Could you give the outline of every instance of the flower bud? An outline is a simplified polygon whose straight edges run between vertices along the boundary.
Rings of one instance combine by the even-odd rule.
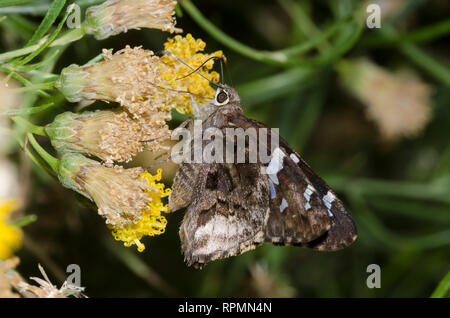
[[[58,174],[59,179],[63,186],[75,191],[95,202],[98,208],[98,213],[106,219],[106,223],[120,228],[128,224],[135,224],[142,218],[141,212],[146,209],[150,198],[146,191],[148,185],[145,179],[138,177],[145,171],[141,168],[125,169],[119,166],[109,167],[104,166],[98,162],[87,158],[82,155],[73,153],[68,153],[61,156]]]
[[[85,26],[87,33],[94,35],[96,39],[101,40],[120,33],[125,32],[130,29],[151,28],[172,32],[170,33],[183,31],[175,27],[174,9],[177,1],[169,0],[109,0],[99,5],[91,7],[87,10]]]
[[[161,180],[161,170],[154,176],[140,168],[125,169],[119,166],[111,167],[104,166],[79,154],[68,153],[62,156],[58,173],[59,179],[62,185],[77,192],[95,202],[98,208],[98,213],[105,218],[116,240],[123,240],[125,246],[137,245],[139,251],[143,251],[145,246],[140,240],[145,236],[159,235],[164,233],[167,221],[162,214],[169,212],[168,204],[163,204],[161,199],[169,195],[171,190],[165,188],[164,184],[156,182]]]
[[[161,113],[168,113],[174,108],[183,113],[191,113],[191,95],[179,91],[188,91],[196,95],[196,101],[203,104],[205,98],[214,98],[214,91],[209,82],[176,59],[172,55],[155,56],[153,52],[139,47],[131,48],[127,46],[114,54],[109,50],[104,50],[104,61],[83,66],[72,65],[62,71],[59,82],[58,87],[68,100],[74,102],[85,100],[100,100],[117,102],[124,107],[136,118]],[[199,39],[195,39],[189,34],[185,37],[177,36],[165,43],[165,49],[176,55],[180,55],[192,68],[199,68],[198,72],[213,82],[219,82],[219,76],[217,72],[212,71],[214,60],[205,61],[212,57],[223,57],[222,51],[218,51],[212,54],[199,53],[205,48],[205,43]]]
[[[420,133],[429,121],[431,117],[431,88],[416,75],[408,71],[405,71],[393,73],[378,66],[369,60],[365,59],[341,61],[338,66],[338,72],[340,73],[342,84],[366,106],[366,116],[375,122],[379,130],[382,137],[386,140],[394,141],[403,137],[411,137]]]
[[[165,118],[159,121],[154,120],[138,121],[132,118],[125,111],[95,111],[79,113],[66,112],[57,116],[54,121],[45,128],[53,146],[59,153],[73,152],[77,152],[94,156],[102,160],[107,164],[111,164],[115,161],[120,162],[129,162],[134,156],[145,148],[155,150],[163,148],[161,144],[162,139],[149,145],[147,141],[159,138],[168,134],[168,128],[165,124]]]

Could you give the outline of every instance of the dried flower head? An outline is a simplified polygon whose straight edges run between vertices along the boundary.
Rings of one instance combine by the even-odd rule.
[[[107,167],[94,160],[89,159],[80,154],[68,153],[62,156],[58,173],[60,182],[66,187],[78,192],[96,203],[98,209],[98,213],[106,219],[106,223],[116,228],[122,228],[128,225],[137,224],[142,218],[142,212],[148,208],[148,203],[152,201],[149,191],[159,191],[159,188],[153,188],[142,175],[145,171],[141,168],[137,168],[125,169],[119,166]]]
[[[157,119],[153,118],[143,121],[137,121],[129,116],[127,112],[121,111],[95,111],[91,112],[76,113],[68,112],[58,115],[52,123],[46,126],[46,131],[51,140],[53,146],[59,153],[72,152],[78,152],[94,156],[102,160],[107,164],[111,164],[115,161],[122,162],[128,162],[139,152],[145,149],[159,150],[161,147],[159,142],[153,142],[150,146],[146,141],[162,137],[168,134],[168,128],[165,122],[166,116],[158,120],[159,113],[154,114]]]
[[[84,26],[87,32],[94,35],[97,39],[101,40],[120,33],[125,32],[130,29],[151,28],[172,32],[181,32],[182,30],[175,27],[176,22],[174,17],[175,11],[176,1],[170,0],[108,0],[101,4],[89,8],[86,13],[86,21]]]
[[[174,91],[187,91],[211,99],[214,95],[214,89],[210,87],[209,82],[195,73],[188,75],[193,72],[169,54],[162,57],[155,56],[153,52],[139,47],[132,48],[128,46],[114,54],[110,51],[104,49],[104,61],[83,66],[71,65],[62,71],[59,83],[59,88],[69,101],[94,100],[115,101],[128,110],[136,119],[151,114],[167,112],[174,108],[180,111],[189,113],[191,109],[191,100],[189,95]],[[185,37],[177,36],[173,39],[169,39],[165,45],[165,49],[182,58],[194,68],[198,68],[205,62],[207,63],[199,69],[200,73],[215,83],[219,81],[219,74],[211,70],[215,60],[206,61],[213,56],[220,57],[224,54],[220,51],[210,54],[197,53],[205,48],[205,43],[200,40],[196,40],[189,34]],[[202,102],[201,97],[197,102]]]
[[[166,218],[162,214],[162,212],[166,213],[170,212],[167,204],[163,205],[161,198],[167,197],[172,192],[170,188],[165,189],[164,183],[157,183],[161,180],[162,172],[160,168],[154,176],[147,172],[142,173],[139,177],[146,180],[149,188],[146,191],[150,198],[150,200],[146,209],[142,210],[142,217],[137,224],[130,224],[123,227],[112,227],[113,231],[112,233],[116,240],[123,241],[125,246],[136,245],[141,253],[146,247],[141,241],[143,236],[152,236],[159,235],[164,233],[167,222]]]
[[[14,290],[19,284],[23,280],[20,276],[15,270],[18,265],[19,265],[20,261],[18,257],[14,257],[3,261],[0,260],[0,298],[20,298],[20,295],[14,292]]]
[[[19,201],[15,199],[4,199],[0,201],[0,260],[5,260],[11,257],[15,251],[21,248],[22,242],[22,234],[20,229],[8,223],[10,214],[13,211],[17,209],[20,205]]]
[[[376,123],[383,139],[394,141],[404,137],[412,137],[418,135],[424,128],[431,118],[431,88],[414,74],[407,72],[402,72],[392,73],[378,66],[372,62],[366,59],[341,62],[338,68],[344,84],[366,107],[366,115]]]
[[[34,281],[40,285],[38,286],[31,285],[23,281],[18,284],[18,288],[21,294],[25,295],[26,297],[39,298],[62,298],[75,297],[77,298],[86,297],[82,294],[85,289],[84,287],[77,286],[72,284],[65,281],[60,288],[52,284],[42,266],[38,265],[40,271],[44,279],[36,277],[29,278]]]

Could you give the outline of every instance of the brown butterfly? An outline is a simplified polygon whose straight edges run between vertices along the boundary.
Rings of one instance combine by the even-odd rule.
[[[189,206],[179,231],[183,251],[187,264],[199,267],[212,260],[238,255],[263,243],[300,245],[325,251],[338,250],[352,244],[357,236],[355,225],[342,203],[328,186],[301,158],[281,137],[277,150],[280,167],[273,176],[264,172],[259,163],[182,163],[177,172],[168,204],[173,211]],[[202,130],[214,127],[223,131],[226,137],[226,128],[266,128],[263,124],[248,118],[243,114],[239,96],[235,90],[222,84],[217,90],[214,102],[202,108],[202,113],[198,116],[203,119]],[[270,148],[269,142],[266,146]]]
[[[357,236],[356,227],[351,217],[335,194],[329,187],[302,159],[283,139],[279,138],[278,147],[272,152],[277,152],[277,169],[270,174],[261,169],[263,163],[228,163],[224,162],[200,163],[182,163],[177,171],[169,200],[169,206],[172,211],[188,207],[179,231],[182,248],[188,266],[201,267],[209,261],[238,255],[252,249],[263,243],[304,246],[324,251],[333,251],[341,249],[353,243]],[[203,120],[202,127],[203,132],[212,127],[221,130],[225,139],[227,128],[257,129],[266,128],[264,124],[248,118],[243,113],[239,96],[233,88],[220,83],[213,101],[197,110],[197,117]],[[258,139],[259,144],[271,149],[271,144]],[[247,142],[245,149],[247,157],[249,152]]]

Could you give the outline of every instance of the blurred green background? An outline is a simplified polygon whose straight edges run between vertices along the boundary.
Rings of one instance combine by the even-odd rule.
[[[208,43],[205,51],[223,50],[228,60],[226,82],[235,86],[241,96],[244,110],[248,116],[280,129],[280,133],[329,184],[341,197],[357,223],[359,238],[352,246],[339,252],[325,253],[294,247],[263,246],[237,257],[211,262],[202,271],[186,267],[181,253],[178,232],[184,210],[168,215],[168,226],[165,235],[145,239],[147,249],[143,254],[117,243],[97,213],[81,204],[75,194],[67,190],[28,161],[17,147],[11,144],[7,155],[20,168],[20,182],[26,194],[24,213],[38,215],[37,221],[26,227],[24,248],[16,254],[22,259],[18,270],[24,277],[38,276],[37,262],[42,263],[55,284],[64,282],[66,266],[73,263],[81,265],[83,285],[89,297],[155,297],[178,296],[211,297],[269,296],[284,297],[428,297],[450,269],[450,20],[450,3],[444,0],[384,1],[381,29],[370,29],[365,26],[366,13],[363,1],[341,0],[281,1],[257,0],[235,1],[200,0],[194,2],[198,10],[218,29],[251,49],[243,48],[199,24],[192,16],[192,7],[180,6],[177,26]],[[338,66],[344,57],[348,62],[360,57],[368,59],[390,74],[405,67],[430,89],[429,104],[420,106],[430,111],[430,119],[416,136],[386,140],[375,122],[367,117],[367,106],[344,85]],[[103,48],[122,49],[126,44],[159,51],[169,34],[153,30],[133,30],[102,41],[87,36],[71,45],[59,56],[52,72],[56,74],[64,67],[73,63],[82,65],[100,53]],[[0,16],[8,16],[0,24],[0,52],[23,47],[49,7],[49,1],[32,1],[18,7],[0,7]],[[266,53],[306,44],[290,63],[274,63]],[[51,97],[59,101],[60,110],[38,115],[37,122],[45,125],[61,110],[74,110],[77,105],[66,102],[58,92]],[[368,264],[378,264],[381,268],[381,289],[369,289],[366,285]],[[337,28],[325,41],[313,41],[332,28]],[[381,110],[397,115],[394,104]],[[84,10],[86,6],[101,1],[78,1]],[[347,23],[349,17],[361,17],[359,23]],[[381,85],[374,95],[384,95],[386,87]],[[176,114],[173,128],[184,119]],[[33,93],[27,93],[26,98],[33,100]],[[336,25],[344,19],[345,26]],[[408,113],[403,119],[408,124]]]

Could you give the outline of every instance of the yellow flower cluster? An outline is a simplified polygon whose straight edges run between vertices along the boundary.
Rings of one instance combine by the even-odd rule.
[[[165,50],[169,51],[195,69],[199,68],[198,72],[213,82],[218,83],[220,79],[219,73],[211,70],[215,62],[213,58],[207,62],[211,57],[224,58],[223,52],[219,50],[211,54],[198,53],[204,50],[206,44],[200,39],[195,39],[190,33],[184,37],[178,35],[173,38],[169,38],[165,45]],[[163,63],[160,65],[161,73],[161,78],[165,84],[176,90],[188,91],[194,94],[202,96],[206,98],[213,98],[215,90],[210,86],[209,82],[170,55],[166,54],[161,59]],[[192,108],[190,96],[186,94],[175,93],[170,94],[174,96],[172,102],[177,111],[188,114],[192,114]],[[202,103],[202,99],[196,98],[197,102]],[[199,67],[204,63],[203,67]]]
[[[8,219],[10,213],[19,207],[19,201],[12,199],[5,200],[1,200],[0,203],[0,260],[5,260],[11,257],[15,251],[21,247],[22,243],[21,233],[20,229],[11,225],[7,223]]]
[[[156,183],[161,180],[162,171],[160,168],[155,176],[153,176],[147,172],[142,173],[139,177],[146,180],[149,187],[146,191],[150,198],[147,209],[142,210],[142,218],[135,224],[130,224],[123,227],[113,227],[112,233],[116,240],[123,241],[125,246],[137,245],[139,253],[145,250],[145,245],[141,242],[142,236],[152,236],[159,235],[164,233],[167,222],[166,218],[162,214],[162,212],[168,213],[170,211],[167,204],[163,205],[161,198],[167,197],[172,192],[170,188],[165,189],[164,183]]]
[[[82,194],[94,201],[98,207],[99,215],[104,217],[116,240],[123,241],[125,246],[137,245],[139,251],[143,251],[145,247],[141,240],[143,236],[151,236],[163,234],[168,220],[161,214],[169,212],[168,206],[163,204],[161,199],[169,195],[171,190],[165,188],[164,183],[158,183],[161,178],[161,169],[154,177],[141,168],[125,169],[119,166],[113,166],[115,162],[129,161],[142,150],[159,150],[165,136],[170,132],[166,122],[171,119],[171,110],[175,109],[181,113],[192,114],[192,98],[187,92],[192,93],[197,103],[202,104],[213,98],[215,91],[210,82],[218,83],[220,79],[219,74],[212,70],[216,58],[224,58],[222,51],[217,51],[211,54],[202,53],[206,45],[201,39],[194,39],[190,33],[183,37],[178,35],[168,39],[164,46],[166,53],[161,57],[148,50],[138,47],[132,48],[128,46],[114,54],[110,51],[104,51],[103,61],[82,66],[72,65],[62,71],[58,87],[68,100],[74,102],[85,100],[100,100],[119,103],[122,109],[116,112],[107,111],[77,114],[67,113],[59,116],[53,124],[47,126],[46,131],[58,152],[63,155],[59,170],[59,179],[63,185]],[[87,154],[97,156],[103,163],[83,157]],[[186,66],[179,59],[191,66]]]

